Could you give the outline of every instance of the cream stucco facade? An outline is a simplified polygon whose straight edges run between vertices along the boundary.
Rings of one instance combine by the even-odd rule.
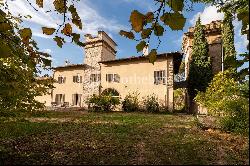
[[[167,109],[173,109],[173,69],[174,61],[173,63],[174,56],[182,56],[178,53],[167,53],[165,54],[160,54],[154,64],[150,63],[147,58],[142,56],[140,57],[134,57],[127,59],[123,59],[100,62],[101,66],[101,90],[110,89],[108,88],[114,89],[118,92],[120,97],[123,98],[130,93],[136,92],[140,94],[139,95],[140,99],[149,95],[156,95],[158,98],[160,104],[169,108]],[[112,82],[107,81],[107,74],[115,74],[119,76],[119,81],[110,81]],[[155,73],[157,72],[165,73],[162,76],[162,82],[157,83]]]

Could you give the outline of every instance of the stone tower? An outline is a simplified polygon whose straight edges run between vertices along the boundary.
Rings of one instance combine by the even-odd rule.
[[[222,27],[222,21],[213,21],[209,24],[206,24],[205,27],[205,35],[208,42],[209,48],[209,55],[210,57],[212,62],[212,66],[213,74],[215,74],[222,70],[222,30],[221,25]],[[185,57],[185,76],[187,79],[189,72],[189,64],[192,56],[192,46],[194,34],[194,27],[190,27],[187,33],[184,33],[184,35],[182,43],[182,52],[184,53]]]
[[[83,93],[83,99],[87,99],[90,95],[95,94],[99,94],[100,84],[100,66],[98,62],[103,61],[114,60],[116,56],[116,48],[117,44],[103,31],[98,31],[98,35],[94,37],[92,35],[88,34],[85,35],[85,41],[84,45],[85,53],[84,63],[86,66],[86,68],[84,72]]]

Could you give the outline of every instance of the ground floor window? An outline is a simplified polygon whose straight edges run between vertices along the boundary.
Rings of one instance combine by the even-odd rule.
[[[55,99],[55,101],[57,105],[62,104],[65,102],[65,94],[56,94]]]
[[[73,106],[81,106],[81,96],[83,95],[79,94],[72,94],[72,102]]]

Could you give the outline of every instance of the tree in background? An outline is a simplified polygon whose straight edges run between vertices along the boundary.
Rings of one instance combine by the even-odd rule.
[[[236,58],[236,53],[234,45],[234,27],[232,23],[233,17],[234,16],[230,13],[226,12],[223,14],[225,14],[223,22],[222,33],[223,48],[224,62],[224,69],[232,68],[236,69],[237,65]]]
[[[15,33],[16,27],[18,26],[18,22],[13,18],[9,17],[6,13],[0,10],[0,20],[1,24],[0,29],[0,67],[0,114],[7,111],[24,110],[32,110],[43,107],[43,105],[35,100],[34,97],[46,93],[48,88],[50,88],[52,81],[50,80],[37,80],[36,78],[39,73],[39,68],[48,69],[51,64],[50,58],[49,60],[50,55],[39,51],[35,41],[32,38],[32,34],[30,30],[26,28],[18,30],[18,33]]]
[[[209,55],[208,54],[209,50],[207,41],[205,37],[205,33],[202,24],[201,26],[201,22],[200,18],[198,18],[194,30],[194,35],[192,52],[190,65],[189,74],[188,79],[187,77],[188,85],[188,91],[190,98],[190,100],[194,99],[198,91],[205,91],[208,85],[212,78],[212,67]]]

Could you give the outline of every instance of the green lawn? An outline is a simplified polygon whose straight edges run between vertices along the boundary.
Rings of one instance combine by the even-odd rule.
[[[70,112],[47,112],[49,113],[33,116],[27,116],[27,118],[0,118],[0,165],[5,164],[249,164],[249,150],[248,138],[242,136],[218,132],[219,131],[203,131],[195,127],[193,115],[173,115],[157,114],[129,113],[104,113]]]

